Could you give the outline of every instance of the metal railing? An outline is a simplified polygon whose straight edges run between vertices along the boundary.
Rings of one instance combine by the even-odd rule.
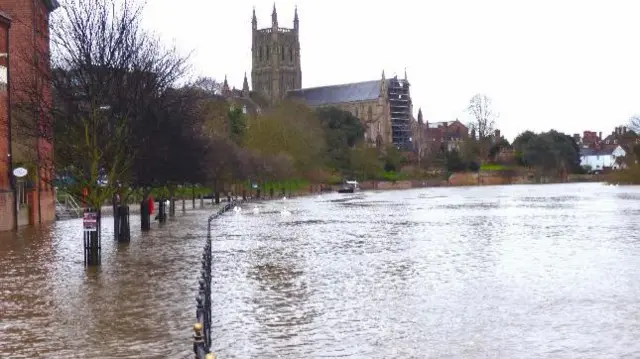
[[[211,350],[212,341],[211,330],[212,324],[211,311],[212,253],[212,222],[223,214],[244,202],[249,202],[250,198],[241,200],[232,200],[228,202],[215,213],[208,217],[207,230],[207,236],[201,260],[201,268],[199,282],[199,289],[196,298],[196,317],[197,321],[194,325],[193,348],[196,359],[216,359]]]

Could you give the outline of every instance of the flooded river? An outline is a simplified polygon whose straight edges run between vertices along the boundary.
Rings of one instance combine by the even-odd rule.
[[[404,191],[337,194],[259,203],[260,214],[254,214],[250,203],[241,214],[229,213],[216,222],[214,251],[213,316],[214,350],[219,358],[631,358],[640,357],[640,243],[640,188],[603,186],[599,184],[552,185],[421,189]],[[51,358],[181,358],[189,356],[195,291],[208,211],[189,211],[162,227],[140,235],[137,217],[132,216],[134,233],[130,244],[118,245],[111,240],[108,225],[103,238],[103,264],[97,271],[84,269],[78,221],[60,222],[38,231],[26,230],[16,235],[0,234],[0,358],[42,357]],[[292,215],[280,215],[285,205]]]

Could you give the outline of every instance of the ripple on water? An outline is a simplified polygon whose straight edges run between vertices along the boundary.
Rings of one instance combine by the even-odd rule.
[[[402,357],[507,358],[639,357],[640,313],[637,258],[640,253],[640,237],[635,233],[640,214],[640,191],[632,187],[609,187],[591,184],[426,189],[386,192],[364,192],[353,195],[327,194],[320,200],[313,198],[287,199],[286,205],[293,215],[281,217],[282,201],[258,203],[260,213],[227,214],[214,223],[213,303],[214,349],[220,358]],[[208,212],[193,212],[143,235],[135,225],[131,244],[118,245],[109,239],[111,229],[106,224],[102,268],[84,270],[77,221],[60,222],[39,231],[26,230],[13,237],[0,234],[0,357],[40,356],[49,358],[94,357],[186,357],[189,351],[195,289]]]

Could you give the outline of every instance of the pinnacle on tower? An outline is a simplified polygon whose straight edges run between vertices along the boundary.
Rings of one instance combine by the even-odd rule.
[[[229,93],[229,87],[227,79],[227,77],[225,74],[225,78],[223,83],[222,90],[223,95],[225,95]]]
[[[248,93],[249,91],[249,85],[248,83],[247,74],[245,70],[244,76],[243,87],[242,91]]]
[[[408,80],[406,67],[405,66],[404,73],[404,80],[406,81]]]
[[[299,27],[299,21],[297,9],[297,5],[295,6],[294,17],[294,30],[296,30],[297,31]]]
[[[382,80],[385,80],[386,79],[385,74],[384,68],[382,71]]]
[[[419,108],[418,115],[417,114],[419,124],[423,124],[424,123],[423,120],[423,115],[421,109],[422,108]]]
[[[252,25],[253,29],[256,30],[257,28],[257,19],[255,9],[255,5],[253,8]]]
[[[272,26],[277,27],[278,24],[277,17],[276,5],[274,1],[272,16]]]

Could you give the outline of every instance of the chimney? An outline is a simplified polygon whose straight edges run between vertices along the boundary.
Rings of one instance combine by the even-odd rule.
[[[601,142],[602,138],[602,132],[599,132],[598,134],[598,138]]]

